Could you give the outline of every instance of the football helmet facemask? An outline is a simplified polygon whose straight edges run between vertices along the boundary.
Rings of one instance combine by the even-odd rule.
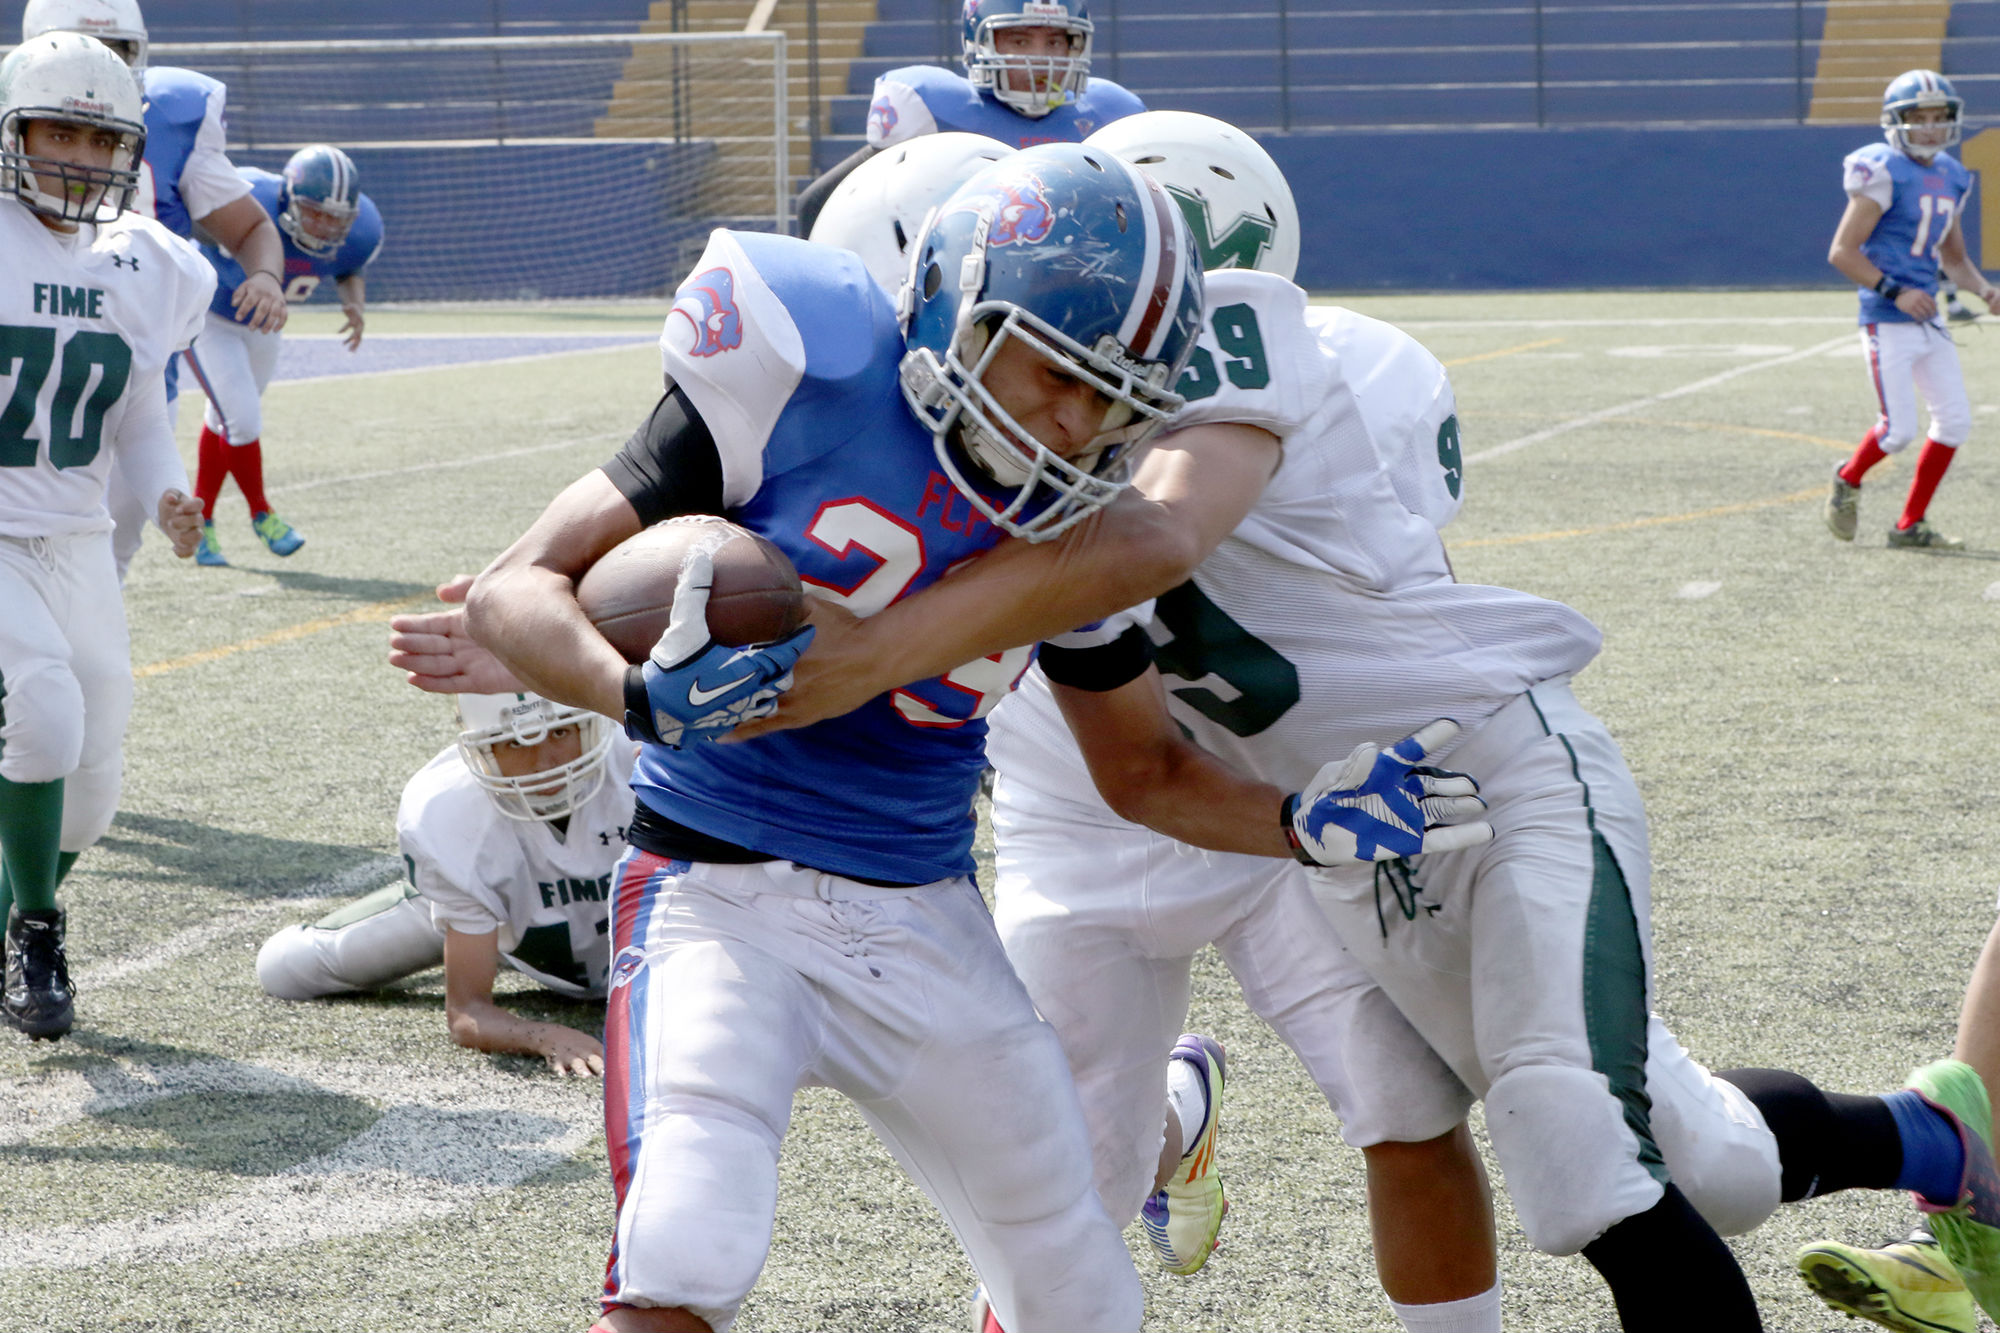
[[[1143,169],[1165,188],[1184,213],[1206,270],[1233,268],[1258,269],[1290,279],[1295,275],[1300,247],[1298,210],[1287,181],[1270,154],[1245,132],[1214,117],[1182,111],[1153,111],[1125,117],[1103,127],[1084,141]]]
[[[900,308],[908,348],[899,369],[904,396],[913,413],[932,433],[939,465],[973,507],[1004,531],[1034,541],[1052,538],[1106,504],[1123,488],[1132,450],[1183,404],[1173,387],[1193,350],[1204,312],[1200,262],[1181,212],[1155,181],[1110,154],[1077,144],[1047,144],[1020,151],[979,172],[936,210],[918,242]],[[1007,343],[1016,342],[1098,393],[1108,406],[1086,447],[1065,458],[1017,423],[983,380]]]
[[[359,210],[358,172],[352,160],[339,148],[319,143],[299,150],[284,165],[279,197],[279,226],[300,250],[317,257],[330,257],[340,249]]]
[[[29,0],[22,17],[22,38],[24,42],[46,33],[59,32],[76,32],[96,38],[110,47],[135,74],[142,74],[146,67],[149,47],[146,27],[137,0]]]
[[[1884,92],[1880,122],[1886,139],[1893,148],[1916,160],[1928,161],[1939,152],[1960,142],[1963,102],[1948,79],[1932,70],[1917,69],[1905,72],[1890,82]],[[1943,107],[1949,113],[1944,123],[1936,125],[1907,125],[1903,119],[1908,111]]]
[[[945,132],[926,135],[891,146],[860,165],[835,189],[815,221],[810,239],[849,250],[860,256],[870,273],[893,297],[908,276],[910,249],[933,208],[981,169],[1015,151],[1003,143],[979,134]]]
[[[963,58],[969,82],[1021,115],[1040,118],[1087,90],[1093,28],[1083,0],[965,0],[963,18]],[[1067,54],[1055,55],[1002,52],[996,35],[1006,28],[1052,28],[1067,34]]]
[[[546,821],[565,817],[591,798],[607,778],[607,757],[614,741],[614,730],[608,719],[587,710],[559,704],[531,692],[504,694],[463,694],[455,697],[461,731],[456,743],[466,766],[505,816],[522,821]],[[496,747],[511,744],[524,747],[539,745],[563,728],[575,728],[580,742],[577,759],[517,776],[506,775],[496,757]]]
[[[112,221],[128,208],[139,186],[145,139],[142,98],[136,77],[116,54],[96,39],[67,31],[46,34],[21,44],[0,63],[0,194],[13,194],[37,214],[71,223]],[[107,166],[86,166],[26,153],[27,126],[35,121],[53,121],[115,133],[117,142]],[[59,193],[48,192],[50,182],[56,183]]]

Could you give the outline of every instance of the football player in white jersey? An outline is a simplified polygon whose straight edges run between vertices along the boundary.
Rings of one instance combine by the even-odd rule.
[[[196,249],[128,210],[145,136],[137,85],[110,49],[87,37],[62,33],[24,43],[0,63],[0,276],[0,495],[0,790],[0,901],[9,902],[4,1020],[36,1039],[58,1039],[72,1026],[74,1009],[55,888],[76,857],[105,833],[117,806],[122,740],[132,701],[129,641],[111,556],[105,477],[116,457],[180,557],[193,554],[199,518],[167,421],[162,367],[197,334],[215,280]]]
[[[1706,1071],[1651,1014],[1650,865],[1642,801],[1613,739],[1568,689],[1600,647],[1597,629],[1570,608],[1522,593],[1456,582],[1435,523],[1402,495],[1391,459],[1430,456],[1441,475],[1458,471],[1457,437],[1382,446],[1349,384],[1326,318],[1273,274],[1211,272],[1205,331],[1177,389],[1187,400],[1175,429],[1227,422],[1260,426],[1283,439],[1282,463],[1249,516],[1157,609],[1152,624],[1051,653],[993,731],[1002,878],[1019,877],[999,911],[1016,967],[1054,975],[1032,952],[1047,947],[1074,969],[1129,977],[1093,1002],[1120,1011],[1139,999],[1155,1007],[1153,1044],[1131,1077],[1150,1086],[1117,1099],[1136,1119],[1123,1139],[1127,1180],[1142,1179],[1130,1142],[1157,1143],[1158,1056],[1183,1002],[1181,955],[1208,939],[1254,871],[1119,826],[1118,818],[1209,842],[1210,811],[1170,809],[1156,750],[1132,739],[1163,708],[1207,750],[1284,790],[1345,745],[1398,735],[1425,718],[1452,716],[1466,732],[1443,756],[1480,780],[1494,839],[1457,850],[1307,874],[1355,984],[1332,995],[1326,1016],[1286,1032],[1339,1052],[1335,1099],[1352,1142],[1420,1144],[1449,1136],[1478,1097],[1523,1230],[1546,1253],[1582,1253],[1606,1280],[1626,1330],[1683,1329],[1686,1311],[1658,1300],[1660,1272],[1704,1298],[1703,1326],[1740,1331],[1762,1327],[1748,1285],[1719,1234],[1751,1229],[1781,1202],[1849,1188],[1909,1189],[1925,1200],[1941,1243],[1989,1313],[2000,1303],[2000,1178],[1990,1148],[1992,1105],[1975,1070],[1957,1059],[1924,1066],[1886,1096],[1830,1094],[1786,1070]],[[1004,594],[1014,573],[1002,551],[814,646],[774,715],[744,729],[757,735],[842,710],[851,694],[889,686],[902,639],[922,633],[927,653],[958,654],[990,644],[956,635],[958,618]],[[1063,928],[1089,933],[1100,910],[1111,927],[1090,946],[1023,929],[1051,882],[1076,895]],[[1115,940],[1138,916],[1104,857],[1147,882],[1143,936],[1120,957]],[[1251,1002],[1267,1014],[1304,999],[1257,975]],[[1255,922],[1230,924],[1224,957],[1252,961]],[[1058,1027],[1122,1035],[1118,1018],[1089,1028],[1045,1010]],[[1072,823],[1036,842],[1052,807]]]
[[[602,999],[606,993],[611,873],[626,844],[634,804],[628,782],[633,752],[603,717],[525,693],[457,696],[460,736],[408,781],[398,809],[397,831],[409,878],[349,904],[310,924],[288,926],[267,939],[257,956],[257,976],[266,993],[292,1001],[376,988],[443,963],[447,1022],[452,1040],[474,1050],[542,1056],[560,1075],[601,1076],[603,1051],[597,1038],[568,1026],[525,1019],[495,1004],[492,989],[501,963],[570,999]]]

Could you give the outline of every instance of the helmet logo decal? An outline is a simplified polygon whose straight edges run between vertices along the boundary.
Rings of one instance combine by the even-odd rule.
[[[1055,214],[1045,194],[1043,185],[1032,176],[1023,176],[1021,184],[1003,183],[999,186],[1000,200],[994,211],[987,238],[989,247],[1040,242],[1047,237],[1054,225]]]
[[[688,354],[700,357],[712,356],[739,347],[742,340],[740,312],[734,301],[734,276],[727,267],[717,267],[695,275],[682,285],[670,314],[680,314],[694,325],[697,340]]]
[[[869,132],[876,137],[886,137],[899,122],[899,116],[890,100],[885,96],[872,103],[869,111],[868,126]]]
[[[1272,247],[1276,229],[1269,219],[1246,213],[1240,214],[1220,237],[1215,234],[1208,203],[1195,194],[1168,185],[1167,190],[1187,222],[1201,255],[1203,269],[1208,270],[1232,268],[1255,269],[1264,253]]]

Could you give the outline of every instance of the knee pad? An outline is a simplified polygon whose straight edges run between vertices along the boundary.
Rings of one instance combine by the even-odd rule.
[[[1508,1070],[1492,1086],[1485,1099],[1489,1135],[1524,1232],[1537,1249],[1556,1256],[1576,1253],[1619,1221],[1647,1210],[1663,1196],[1663,1186],[1639,1160],[1640,1144],[1603,1074],[1570,1066],[1534,1065]]]
[[[122,749],[114,749],[108,757],[79,765],[67,778],[64,789],[64,804],[60,846],[63,852],[81,852],[94,845],[108,830],[116,814],[122,787]]]
[[[85,731],[84,691],[72,671],[59,661],[45,660],[8,674],[4,681],[5,698],[0,698],[0,710],[4,710],[4,722],[0,722],[0,776],[17,783],[41,783],[68,777],[82,761]]]
[[[1761,1113],[1742,1090],[1694,1062],[1657,1020],[1652,1024],[1647,1079],[1652,1102],[1651,1125],[1671,1177],[1699,1213],[1721,1235],[1739,1235],[1754,1229],[1772,1214],[1781,1200],[1781,1165],[1777,1141]]]
[[[1885,454],[1892,455],[1899,453],[1908,447],[1918,436],[1915,419],[1907,422],[1891,424],[1885,420],[1881,428],[1881,435],[1876,446]]]

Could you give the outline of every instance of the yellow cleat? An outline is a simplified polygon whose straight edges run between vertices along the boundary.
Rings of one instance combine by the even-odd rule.
[[[1806,1284],[1830,1307],[1902,1333],[1978,1333],[1977,1307],[1949,1258],[1933,1243],[1905,1240],[1874,1251],[1823,1240],[1802,1248],[1797,1257],[1798,1270]]]

